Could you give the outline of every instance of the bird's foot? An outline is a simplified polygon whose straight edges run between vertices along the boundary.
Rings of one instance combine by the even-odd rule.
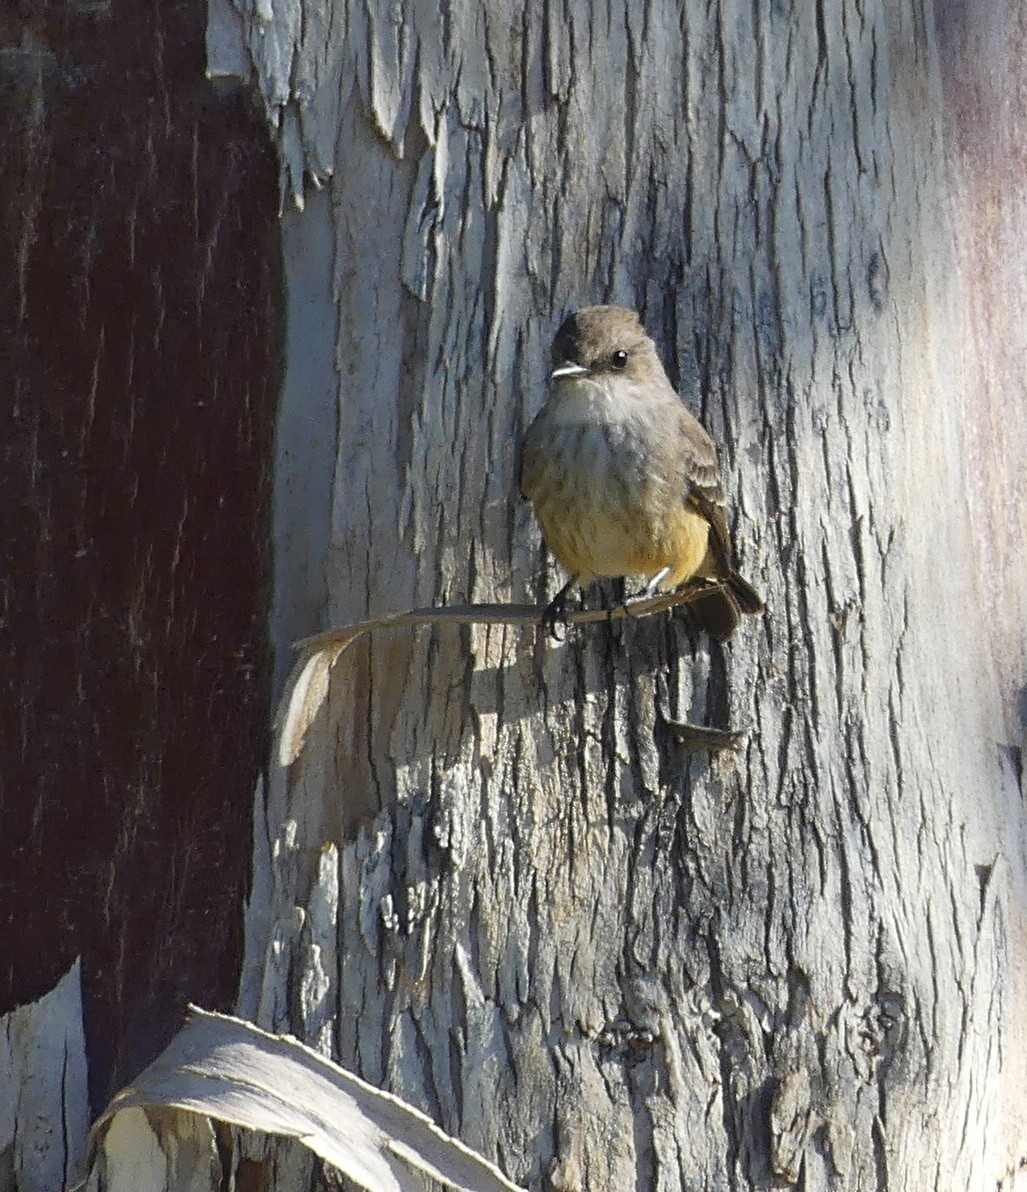
[[[671,566],[666,566],[649,579],[641,595],[647,597],[651,597],[657,595],[660,590],[660,586],[671,572]]]
[[[664,594],[661,590],[661,586],[671,571],[671,566],[666,566],[650,578],[641,590],[629,596],[625,587],[622,600],[614,606],[610,606],[611,612],[613,607],[622,610],[622,615],[629,617],[635,615],[634,611],[637,606],[658,596]]]
[[[619,603],[625,607],[640,601],[651,598],[660,594],[660,586],[670,573],[672,569],[668,566],[662,569],[650,578],[641,589],[631,595],[627,595],[627,585],[625,580],[623,600]]]
[[[575,586],[573,579],[561,589],[545,609],[540,622],[542,629],[546,632],[555,640],[560,641],[564,638],[568,624],[567,617],[567,608],[568,598]]]

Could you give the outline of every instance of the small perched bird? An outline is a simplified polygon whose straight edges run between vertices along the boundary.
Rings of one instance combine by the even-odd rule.
[[[755,615],[764,609],[762,598],[734,568],[716,448],[708,434],[684,406],[669,381],[653,344],[634,311],[614,306],[593,306],[569,315],[555,335],[549,397],[527,432],[522,452],[520,485],[524,497],[532,502],[545,542],[571,578],[547,610],[545,621],[551,625],[563,615],[567,595],[574,587],[599,577],[645,576],[648,592],[671,591],[690,580],[705,581],[708,588],[690,605],[701,623],[717,640],[725,640],[739,624],[741,612]]]

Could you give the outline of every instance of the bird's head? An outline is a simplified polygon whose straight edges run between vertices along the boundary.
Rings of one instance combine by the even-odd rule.
[[[665,380],[665,375],[653,342],[643,328],[636,312],[619,306],[594,306],[581,309],[567,317],[558,331],[553,343],[551,383],[560,385],[586,380],[594,381],[621,376],[637,382]]]

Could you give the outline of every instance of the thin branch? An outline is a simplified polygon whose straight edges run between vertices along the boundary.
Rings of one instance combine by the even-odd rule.
[[[310,726],[327,695],[330,671],[344,650],[361,636],[374,630],[449,624],[488,624],[538,626],[542,625],[547,605],[503,604],[467,604],[416,609],[355,623],[298,641],[294,646],[301,653],[287,683],[277,718],[279,731],[278,756],[280,765],[288,766],[298,757]],[[709,594],[719,585],[699,582],[670,593],[638,596],[605,609],[580,610],[568,613],[562,620],[568,625],[589,624],[650,616]]]
[[[376,629],[435,624],[502,624],[532,626],[541,625],[548,606],[505,603],[489,603],[423,607],[356,623],[297,641],[294,645],[297,650],[309,651],[330,648],[340,642],[346,645],[363,633]],[[584,609],[571,612],[559,619],[569,625],[588,624],[649,616],[698,599],[721,585],[704,583],[669,593],[637,596],[604,609]]]

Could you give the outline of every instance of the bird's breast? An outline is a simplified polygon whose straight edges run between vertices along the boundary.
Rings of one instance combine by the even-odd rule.
[[[585,390],[580,399],[548,404],[532,425],[525,445],[523,489],[534,505],[547,544],[564,567],[578,578],[639,574],[652,575],[666,567],[679,574],[676,583],[694,572],[705,555],[708,526],[685,505],[681,464],[666,448],[665,428],[627,402],[618,406],[596,400]]]

